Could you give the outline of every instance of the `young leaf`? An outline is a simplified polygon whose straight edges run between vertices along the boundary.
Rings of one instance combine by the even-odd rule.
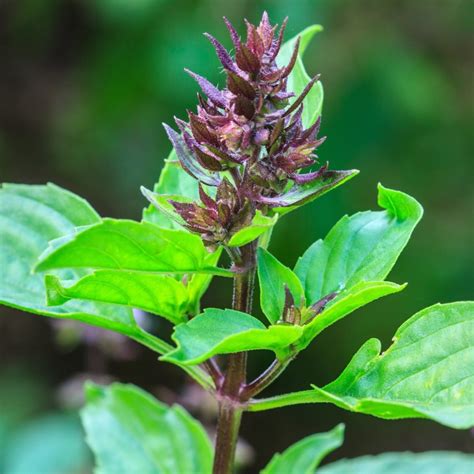
[[[131,310],[112,305],[82,301],[72,301],[57,307],[47,307],[46,302],[46,294],[42,274],[32,272],[39,256],[48,247],[48,241],[73,232],[76,226],[96,225],[100,222],[100,218],[87,202],[74,194],[52,184],[42,185],[24,185],[4,184],[0,191],[0,303],[29,312],[51,317],[73,319],[104,328],[128,334],[135,334],[139,329],[133,318]],[[83,276],[83,272],[67,270],[57,274],[62,278],[77,278]]]
[[[86,390],[87,405],[82,410],[81,415],[88,443],[94,452],[97,464],[97,471],[103,474],[157,473],[164,474],[186,473],[207,474],[211,472],[213,455],[210,441],[203,427],[182,408],[176,405],[170,407],[158,401],[149,394],[134,386],[115,383],[106,388],[88,383]]]
[[[104,269],[157,273],[189,273],[200,272],[230,276],[231,272],[224,269],[206,266],[205,258],[208,253],[199,237],[184,231],[163,229],[146,222],[139,223],[131,220],[104,219],[102,222],[79,231],[66,242],[58,246],[53,244],[41,257],[35,270],[40,271],[62,268],[81,268]]]
[[[282,47],[277,58],[277,64],[281,67],[286,66],[290,60],[297,38],[300,37],[300,44],[298,57],[291,73],[288,78],[287,90],[295,94],[293,101],[299,96],[311,79],[306,70],[302,61],[302,57],[307,46],[315,34],[323,30],[320,25],[312,25],[304,30],[295,37],[287,41]],[[303,101],[304,108],[302,117],[304,128],[309,128],[317,119],[321,114],[324,95],[322,84],[319,80],[313,87]]]
[[[402,291],[407,285],[400,285],[390,282],[379,281],[375,282],[361,282],[337,295],[333,300],[329,302],[324,310],[311,321],[304,326],[304,332],[300,341],[298,341],[298,346],[301,350],[307,347],[315,337],[328,327],[357,309],[381,297]]]
[[[458,452],[442,451],[420,453],[402,452],[385,453],[373,456],[365,456],[349,459],[343,459],[324,466],[318,470],[318,474],[358,474],[362,473],[379,474],[406,474],[410,473],[431,474],[444,474],[448,473],[463,474],[472,474],[474,463],[474,456]]]
[[[224,310],[209,308],[185,324],[178,325],[172,337],[177,344],[177,348],[164,356],[160,359],[180,365],[193,365],[198,364],[218,354],[224,354],[254,350],[271,350],[279,357],[285,356],[289,346],[301,336],[302,330],[301,326],[283,325],[275,325],[267,328],[257,319],[245,313],[228,309]]]
[[[268,465],[261,471],[261,474],[313,474],[321,461],[325,456],[342,445],[344,434],[344,425],[340,424],[330,431],[309,436],[292,445],[282,453],[275,454]]]
[[[424,213],[421,205],[413,198],[399,191],[391,190],[379,185],[378,203],[385,210],[377,212],[368,211],[342,218],[323,240],[319,240],[312,245],[299,260],[295,268],[295,272],[303,284],[308,305],[333,292],[351,287],[363,281],[383,280],[392,268],[401,252],[407,243],[415,227]]]
[[[278,219],[278,214],[271,217],[264,216],[258,209],[250,225],[243,228],[233,235],[228,243],[229,246],[234,247],[239,247],[251,242],[272,228],[276,223]]]
[[[169,276],[135,272],[108,270],[99,270],[73,282],[61,281],[55,275],[46,275],[45,280],[48,305],[53,306],[61,305],[70,300],[77,299],[96,301],[123,305],[144,310],[161,316],[176,324],[187,319],[186,313],[188,308],[188,295],[185,286],[179,281]]]
[[[176,153],[173,149],[165,161],[158,183],[155,184],[153,192],[159,195],[169,195],[180,196],[194,201],[199,199],[198,190],[198,181],[183,170],[177,158]],[[150,222],[164,228],[173,229],[181,229],[181,226],[150,204],[143,212],[143,221]]]
[[[320,389],[315,387],[317,394],[326,401],[348,410],[368,414],[387,419],[414,418],[429,418],[452,428],[471,428],[474,423],[474,302],[459,302],[442,305],[438,304],[422,310],[404,323],[395,334],[393,345],[380,355],[380,341],[373,339],[367,341],[355,355],[347,367],[335,381]]]
[[[287,267],[281,263],[265,249],[259,247],[257,255],[258,269],[258,274],[260,289],[260,301],[262,310],[269,321],[273,324],[277,322],[282,316],[285,300],[285,287],[287,285],[298,307],[304,301],[304,291],[302,286],[296,275]]]

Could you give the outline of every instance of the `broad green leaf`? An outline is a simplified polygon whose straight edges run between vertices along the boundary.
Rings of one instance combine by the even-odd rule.
[[[261,471],[261,474],[313,474],[321,461],[325,456],[342,445],[344,434],[344,425],[340,424],[330,431],[309,436],[292,445],[282,453],[275,454],[268,465]]]
[[[81,268],[122,270],[155,273],[189,273],[200,272],[230,276],[232,272],[214,267],[206,266],[206,257],[208,253],[199,237],[184,231],[162,229],[153,224],[128,220],[104,219],[102,222],[79,231],[66,242],[62,241],[60,246],[52,245],[42,256],[36,270],[41,271],[62,268]]]
[[[471,428],[474,423],[474,302],[457,302],[443,305],[438,304],[422,310],[404,323],[395,334],[394,342],[386,352],[380,353],[380,341],[373,339],[367,341],[355,355],[347,367],[335,381],[321,389],[314,387],[320,398],[347,410],[368,414],[387,419],[414,418],[429,418],[453,428]]]
[[[58,307],[47,307],[43,274],[32,272],[39,256],[47,247],[49,241],[73,232],[76,226],[98,225],[100,218],[87,202],[75,195],[53,184],[41,185],[26,185],[4,184],[0,191],[0,303],[25,311],[51,317],[73,319],[97,326],[128,334],[134,333],[139,330],[134,321],[131,310],[112,305],[82,301],[72,301]],[[62,279],[80,278],[85,273],[69,270],[56,273]]]
[[[341,170],[343,171],[328,170],[319,178],[309,183],[300,185],[295,184],[285,193],[279,196],[274,197],[264,198],[263,202],[268,205],[275,206],[274,211],[281,215],[286,214],[296,209],[302,205],[308,203],[341,185],[359,173],[359,170]]]
[[[176,405],[170,407],[158,401],[149,394],[134,386],[114,383],[107,388],[89,384],[86,389],[87,403],[81,414],[88,442],[96,457],[97,471],[101,474],[171,474],[182,473],[205,474],[211,473],[213,456],[211,444],[202,426],[182,408]]]
[[[181,282],[169,276],[135,272],[110,270],[99,270],[76,281],[60,281],[55,275],[46,275],[45,281],[48,305],[53,306],[61,305],[70,300],[77,299],[96,301],[123,305],[144,310],[162,316],[175,324],[187,320],[188,296],[186,288]]]
[[[177,345],[176,349],[162,356],[161,360],[167,361],[180,365],[193,365],[198,364],[218,354],[224,354],[254,350],[271,350],[279,357],[283,357],[287,352],[289,346],[301,336],[302,330],[301,326],[283,325],[274,325],[267,328],[257,319],[247,314],[235,310],[208,308],[201,314],[186,323],[177,326],[172,337]]]
[[[304,287],[307,300],[310,304],[333,292],[349,288],[363,281],[383,280],[392,268],[401,252],[407,243],[415,227],[424,213],[421,205],[413,198],[399,191],[391,190],[379,185],[378,204],[385,210],[376,212],[369,211],[356,214],[350,217],[344,216],[329,233],[325,239],[316,241],[298,261],[295,270]]]
[[[278,219],[278,214],[271,217],[264,216],[258,209],[250,225],[243,228],[233,235],[228,243],[229,246],[234,247],[242,246],[253,241],[263,234],[271,229],[276,223]]]
[[[318,470],[318,474],[412,474],[416,473],[423,474],[472,474],[474,470],[474,456],[458,452],[442,451],[420,453],[400,452],[386,453],[373,456],[366,456],[349,459],[343,459],[324,466]]]
[[[193,200],[199,199],[198,192],[198,183],[196,179],[192,177],[186,172],[182,168],[173,149],[166,160],[160,175],[159,181],[155,185],[153,191],[158,194],[181,196]],[[150,204],[148,208],[144,209],[143,214],[143,220],[149,222],[156,224],[160,227],[172,229],[181,229],[180,225],[161,212],[154,206]]]
[[[263,248],[259,248],[257,254],[258,270],[258,274],[260,289],[260,301],[262,310],[271,323],[276,323],[282,316],[285,300],[285,285],[288,287],[297,305],[304,304],[304,291],[302,286],[296,275],[287,267],[277,260],[276,258]]]
[[[328,303],[325,309],[311,321],[305,325],[303,335],[300,341],[298,341],[298,346],[301,350],[307,347],[315,337],[328,327],[357,309],[381,297],[402,291],[407,285],[400,285],[390,282],[379,281],[375,282],[361,282],[342,292],[334,299]]]
[[[293,70],[288,78],[287,90],[293,92],[297,98],[311,79],[306,70],[303,63],[302,57],[307,46],[315,34],[319,32],[323,29],[320,25],[313,25],[308,27],[295,37],[286,42],[282,47],[277,58],[277,64],[281,67],[287,65],[290,60],[297,38],[300,37],[300,43],[299,54]],[[303,102],[304,107],[302,116],[303,124],[306,128],[310,127],[317,119],[321,114],[324,95],[322,85],[319,80],[313,87],[306,97]]]

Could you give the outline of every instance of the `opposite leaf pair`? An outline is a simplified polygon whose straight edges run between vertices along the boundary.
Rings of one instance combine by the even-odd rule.
[[[299,260],[293,273],[262,247],[258,251],[258,270],[261,307],[271,325],[267,328],[258,320],[250,315],[230,310],[209,309],[185,325],[178,326],[173,337],[178,344],[178,350],[164,356],[164,360],[191,365],[199,363],[216,354],[260,349],[273,350],[278,358],[282,359],[303,349],[324,329],[356,309],[382,296],[401,291],[405,286],[383,281],[408,241],[411,234],[422,215],[422,208],[414,199],[403,193],[379,186],[379,204],[386,210],[376,212],[370,211],[343,218],[330,232],[326,239],[315,242]],[[285,317],[285,302],[288,298],[285,288],[291,292],[295,308],[302,316],[301,320],[279,324]]]

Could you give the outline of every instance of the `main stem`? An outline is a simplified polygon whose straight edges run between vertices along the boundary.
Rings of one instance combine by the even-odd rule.
[[[242,414],[241,392],[246,383],[247,352],[240,352],[229,356],[228,366],[222,386],[218,391],[219,405],[213,474],[231,474],[233,468],[237,441]],[[254,289],[256,241],[240,248],[241,260],[236,268],[236,274],[234,278],[233,295],[233,309],[248,313],[252,312],[252,302]]]

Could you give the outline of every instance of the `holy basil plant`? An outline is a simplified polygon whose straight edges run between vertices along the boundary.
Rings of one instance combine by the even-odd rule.
[[[324,91],[318,76],[308,76],[301,56],[319,26],[310,27],[283,44],[284,24],[278,30],[264,14],[258,27],[248,23],[245,42],[227,20],[234,55],[211,35],[206,35],[217,54],[225,74],[225,86],[220,89],[195,72],[187,71],[200,87],[197,109],[165,129],[173,147],[154,190],[141,189],[150,204],[140,221],[101,218],[85,200],[57,186],[4,184],[0,191],[0,301],[6,305],[45,316],[72,319],[126,335],[160,355],[160,360],[178,366],[217,399],[219,418],[214,446],[201,425],[179,406],[167,406],[135,386],[116,384],[106,387],[88,384],[82,417],[88,441],[96,457],[98,472],[105,474],[132,473],[230,473],[233,469],[235,448],[242,414],[292,405],[331,403],[342,409],[386,419],[426,418],[458,430],[474,426],[474,302],[458,302],[431,306],[410,317],[396,332],[391,346],[382,351],[380,340],[368,339],[337,378],[323,387],[316,384],[301,391],[262,399],[257,396],[281,374],[295,357],[333,324],[376,299],[402,291],[406,285],[385,280],[424,213],[420,204],[410,195],[378,185],[378,209],[341,218],[325,238],[313,243],[291,269],[280,262],[269,248],[272,229],[287,213],[312,201],[354,177],[358,170],[332,170],[327,163],[319,166],[315,152],[325,140],[318,137]],[[423,454],[393,453],[336,462],[321,469],[321,473],[363,472],[378,473],[437,472],[471,472],[473,458],[460,453],[436,452]],[[326,433],[309,436],[270,459],[262,474],[313,473],[324,456],[343,443],[342,425]],[[229,308],[201,308],[200,300],[214,277],[233,278],[233,300]],[[142,309],[171,323],[175,328],[169,341],[138,326],[131,310]],[[252,381],[246,375],[247,354],[258,349],[273,352],[274,362]],[[259,280],[262,320],[251,313],[255,278]],[[219,262],[222,252],[229,254],[230,267]]]

